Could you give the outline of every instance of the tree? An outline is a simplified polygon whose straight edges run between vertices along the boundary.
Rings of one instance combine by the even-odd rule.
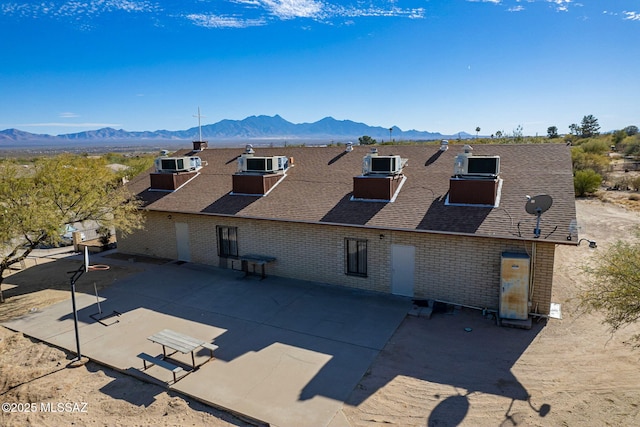
[[[580,136],[581,134],[581,129],[576,123],[569,125],[569,129],[571,134],[573,135]]]
[[[558,132],[558,128],[555,126],[549,126],[547,130],[547,135],[549,139],[559,138]]]
[[[95,221],[100,226],[109,228],[115,227],[125,234],[142,227],[143,218],[139,210],[140,204],[119,181],[117,176],[107,167],[105,160],[69,155],[38,159],[31,169],[24,168],[14,162],[6,161],[0,164],[0,240],[0,286],[4,272],[12,265],[23,261],[33,250],[42,244],[55,245],[61,242],[65,226],[80,222]],[[4,301],[0,290],[0,302]]]
[[[616,146],[621,142],[627,137],[627,133],[623,130],[618,130],[614,132],[613,133],[611,137],[612,139],[612,144]]]
[[[476,140],[478,137],[478,135],[481,130],[481,128],[480,127],[476,127],[475,132],[476,130]]]
[[[580,129],[582,138],[588,138],[599,135],[599,131],[600,127],[597,119],[592,115],[588,115],[583,117]]]
[[[518,125],[514,131],[513,129],[513,137],[515,142],[522,142],[523,138],[523,129],[522,125]]]
[[[595,192],[601,184],[602,180],[602,177],[594,171],[590,169],[583,170],[575,171],[574,180],[574,188],[576,196],[583,196],[589,193]]]
[[[377,141],[369,136],[365,135],[361,137],[360,136],[358,140],[360,144],[361,145],[372,145],[377,143]]]
[[[627,136],[633,136],[637,134],[638,134],[639,130],[637,126],[633,125],[631,125],[626,127],[622,130],[625,132]]]
[[[640,317],[640,241],[636,240],[631,242],[619,240],[608,249],[596,257],[595,265],[591,267],[583,267],[589,278],[587,289],[580,294],[581,305],[588,310],[604,311],[605,316],[604,323],[608,324],[614,332],[626,325],[636,322]],[[640,346],[640,335],[635,335],[636,346]],[[640,236],[636,231],[637,238]]]

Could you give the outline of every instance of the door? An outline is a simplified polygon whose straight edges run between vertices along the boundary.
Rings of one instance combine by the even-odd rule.
[[[528,307],[530,258],[527,254],[511,253],[502,253],[501,264],[501,282],[499,312],[499,317],[504,319],[525,320],[528,318]]]
[[[413,297],[414,293],[415,250],[415,247],[406,245],[391,245],[392,253],[392,294]]]
[[[189,234],[189,228],[187,223],[175,223],[176,233],[178,260],[187,262],[191,261],[190,253]]]

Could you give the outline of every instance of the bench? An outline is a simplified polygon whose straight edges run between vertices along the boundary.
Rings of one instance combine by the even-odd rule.
[[[147,362],[149,362],[151,366],[156,365],[172,372],[174,381],[174,383],[177,381],[176,374],[183,371],[183,368],[172,364],[160,358],[152,356],[145,353],[141,353],[136,356],[143,360],[144,370],[148,369]]]
[[[206,343],[201,344],[201,348],[202,347],[209,350],[210,354],[210,358],[213,359],[214,357],[213,352],[219,348],[218,346],[210,343],[204,342]]]
[[[253,272],[255,275],[255,266],[261,266],[261,280],[266,279],[265,266],[267,264],[276,261],[275,257],[266,256],[251,254],[247,255],[241,256],[239,258],[241,262],[242,268],[245,274],[245,277],[249,275],[249,264],[253,264]]]

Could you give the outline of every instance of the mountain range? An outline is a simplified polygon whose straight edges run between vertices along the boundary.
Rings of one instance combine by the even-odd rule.
[[[213,124],[201,126],[202,138],[213,143],[217,141],[264,139],[299,140],[335,140],[340,141],[353,140],[366,135],[382,141],[388,141],[390,137],[395,140],[434,140],[446,138],[470,138],[470,134],[463,132],[453,135],[444,135],[440,133],[414,130],[403,131],[395,126],[391,128],[377,127],[348,120],[337,120],[329,116],[313,123],[294,124],[277,115],[273,116],[249,116],[242,120],[223,120]],[[94,142],[138,140],[153,141],[194,140],[199,138],[199,127],[194,127],[186,130],[126,131],[121,129],[105,128],[89,131],[59,135],[35,134],[14,129],[0,130],[0,142],[23,142],[36,141],[59,142]]]

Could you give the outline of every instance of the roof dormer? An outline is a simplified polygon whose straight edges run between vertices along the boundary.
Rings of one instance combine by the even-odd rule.
[[[238,195],[265,195],[285,177],[287,171],[292,164],[292,159],[285,156],[256,156],[251,143],[245,147],[245,152],[238,157],[237,166],[237,171],[232,177],[233,189],[231,194]]]
[[[456,156],[454,164],[454,173],[450,181],[448,200],[448,204],[461,205],[476,205],[490,207],[497,207],[499,203],[502,180],[499,178],[500,170],[500,156],[490,155],[472,155],[473,148],[469,145],[464,145],[464,152]]]
[[[398,155],[380,155],[377,149],[374,146],[368,154],[364,156],[362,166],[362,175],[354,177],[353,200],[394,201],[401,187],[404,183],[406,179],[403,173],[403,169],[407,163],[407,159],[402,158]]]
[[[197,176],[202,166],[202,162],[200,158],[195,156],[187,156],[171,157],[164,155],[155,159],[155,173],[150,173],[150,189],[157,191],[175,191]]]

